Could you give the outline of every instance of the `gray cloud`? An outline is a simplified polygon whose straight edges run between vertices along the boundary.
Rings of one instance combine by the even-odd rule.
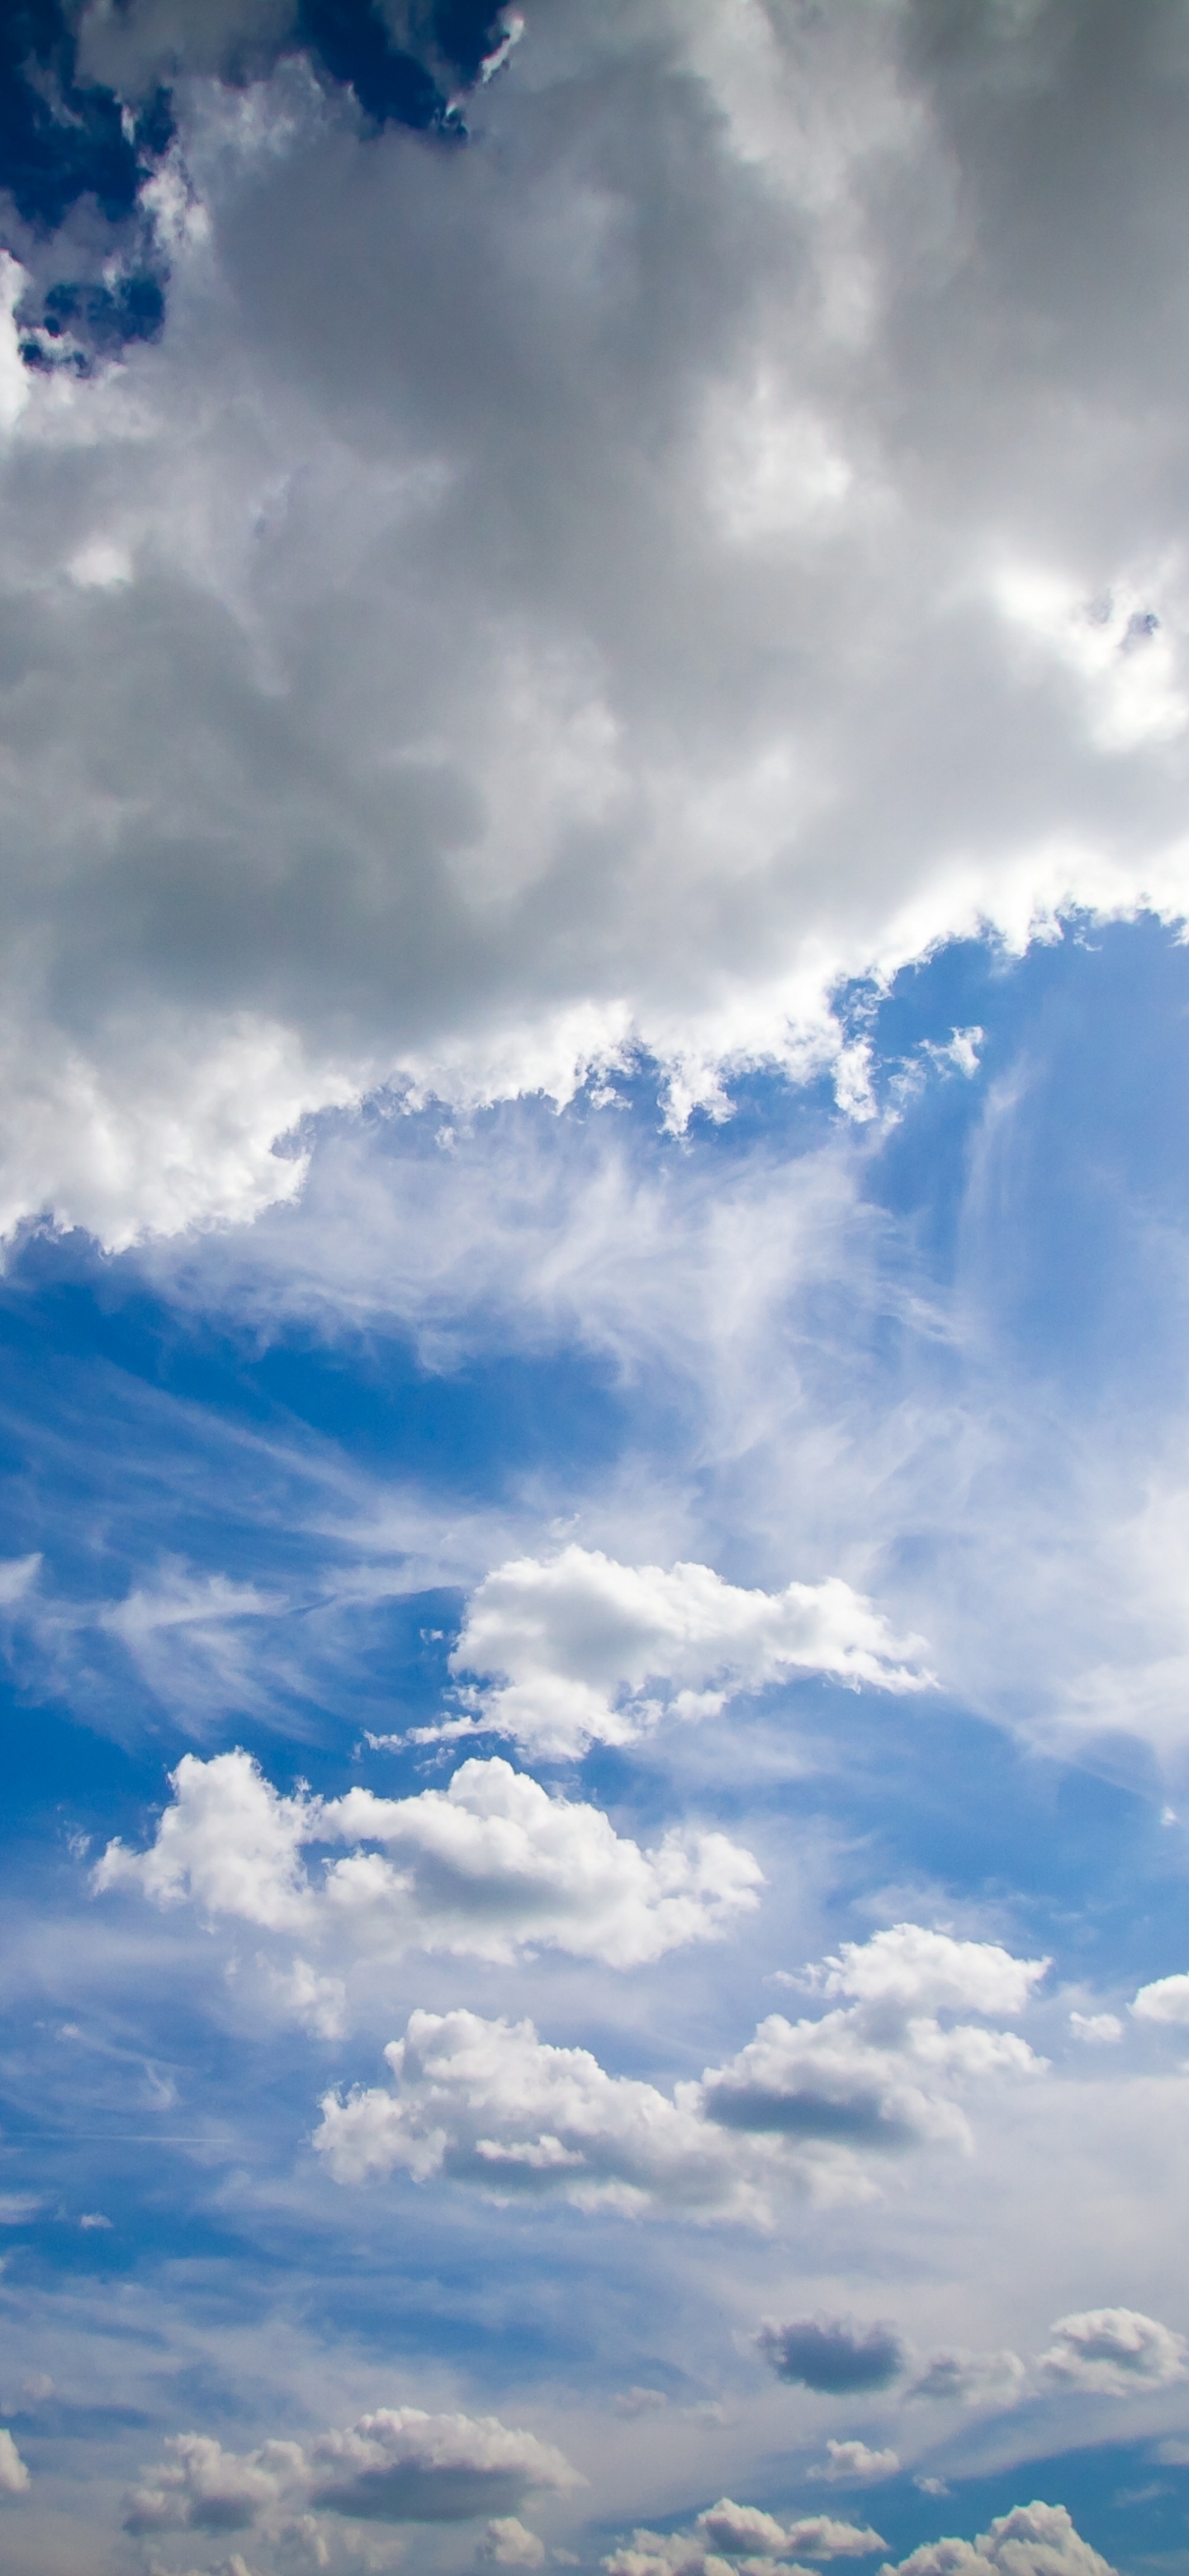
[[[559,2451],[528,2432],[509,2428],[494,2418],[428,2414],[415,2408],[377,2410],[342,2432],[328,2432],[305,2442],[271,2441],[245,2456],[228,2452],[213,2438],[188,2433],[166,2441],[166,2457],[127,2500],[124,2527],[135,2535],[187,2529],[222,2531],[272,2525],[280,2515],[303,2509],[368,2521],[452,2523],[509,2511],[533,2490],[565,2491],[583,2483]]]
[[[885,2324],[859,2325],[852,2319],[840,2317],[799,2318],[782,2324],[766,2319],[753,2340],[780,2379],[824,2392],[840,2394],[886,2387],[903,2372],[906,2362],[905,2347],[894,2329]]]
[[[182,139],[148,206],[173,277],[165,338],[84,385],[30,380],[9,352],[0,511],[5,569],[5,1049],[0,1068],[0,1225],[47,1206],[115,1241],[254,1208],[297,1187],[302,1164],[270,1149],[306,1112],[394,1077],[464,1098],[549,1087],[639,1041],[664,1062],[677,1115],[735,1062],[837,1063],[847,1099],[863,1108],[863,1066],[829,1019],[833,984],[989,922],[1014,941],[1063,904],[1182,911],[1188,606],[1172,540],[1183,519],[1183,238],[1189,188],[1172,108],[1189,81],[1180,17],[1110,5],[970,13],[942,44],[926,0],[808,14],[549,0],[482,103],[468,148],[444,155],[397,131],[368,140],[295,58],[247,89],[219,86],[228,20],[193,4],[90,23],[95,69],[147,77],[168,32]],[[267,50],[269,11],[252,9],[244,31]]]

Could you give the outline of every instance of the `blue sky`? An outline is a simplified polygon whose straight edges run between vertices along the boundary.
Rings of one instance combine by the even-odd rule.
[[[1178,6],[760,0],[538,0],[521,12],[398,0],[29,0],[0,34],[0,917],[0,1669],[6,1740],[0,2089],[0,2569],[18,2576],[473,2576],[493,2566],[619,2576],[1182,2576],[1189,2559],[1189,2278],[1181,2219],[1189,1996],[1187,1188],[1189,596],[1183,551],[1187,18]]]

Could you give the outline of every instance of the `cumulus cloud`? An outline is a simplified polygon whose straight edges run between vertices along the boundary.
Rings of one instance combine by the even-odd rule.
[[[1071,2035],[1083,2044],[1093,2046],[1117,2044],[1124,2037],[1124,2026],[1117,2015],[1107,2012],[1087,2015],[1072,2009],[1069,2016]]]
[[[784,2569],[799,2556],[820,2563],[872,2555],[886,2545],[872,2528],[845,2523],[826,2515],[803,2517],[787,2526],[765,2510],[723,2498],[699,2515],[694,2530],[663,2535],[640,2528],[629,2542],[601,2561],[609,2576],[718,2576],[719,2570],[761,2571],[778,2564]]]
[[[1115,22],[1063,4],[973,17],[941,48],[918,0],[871,12],[557,5],[486,88],[464,148],[374,132],[308,54],[256,37],[233,83],[227,11],[88,12],[88,61],[126,90],[171,77],[180,131],[137,210],[171,276],[163,332],[86,376],[23,366],[18,312],[34,280],[8,264],[0,293],[1,553],[17,671],[6,718],[2,1221],[50,1209],[112,1241],[251,1211],[300,1185],[301,1161],[274,1149],[308,1111],[394,1078],[465,1098],[573,1081],[641,1041],[664,1062],[676,1115],[742,1062],[834,1063],[858,1106],[863,1081],[829,1009],[839,976],[882,971],[987,921],[1016,943],[1063,905],[1184,907],[1185,607],[1177,472],[1160,425],[1175,415],[1184,172],[1148,98],[1183,95],[1188,75],[1176,17],[1134,32],[1134,79],[1097,84],[1093,153],[1054,143],[1044,101],[1092,81]],[[1171,219],[1153,234],[1136,196],[1157,184]]]
[[[412,2013],[405,2036],[385,2049],[392,2085],[326,2094],[314,2143],[338,2181],[357,2184],[404,2168],[418,2181],[440,2173],[500,2197],[553,2194],[581,2208],[658,2209],[766,2222],[772,2192],[792,2181],[827,2194],[868,2190],[861,2153],[931,2142],[965,2146],[970,2134],[961,2098],[972,2080],[1037,2074],[1043,2065],[1017,2035],[966,2022],[945,2028],[935,2014],[906,2012],[883,2000],[859,2002],[795,2024],[772,2014],[736,2057],[665,2094],[647,2081],[610,2075],[589,2051],[542,2042],[531,2021],[488,2020],[470,2011]],[[854,2347],[831,2341],[828,2322],[809,2356],[844,2371]],[[969,1970],[973,1988],[986,1985],[980,1961]],[[1044,1963],[1022,1963],[1036,1976]]]
[[[1038,2374],[1057,2387],[1122,2396],[1138,2390],[1172,2384],[1186,2376],[1187,2348],[1184,2336],[1142,2313],[1121,2306],[1071,2314],[1054,2324],[1052,2345],[1038,2358]]]
[[[707,1565],[629,1566],[572,1543],[548,1561],[525,1556],[489,1573],[473,1595],[450,1665],[455,1674],[483,1676],[468,1696],[482,1722],[547,1756],[576,1756],[592,1741],[628,1744],[668,1714],[688,1719],[718,1712],[732,1691],[757,1690],[805,1671],[904,1692],[926,1687],[930,1677],[919,1666],[920,1639],[896,1639],[882,1615],[838,1577],[814,1586],[794,1582],[776,1595],[727,1584]]]
[[[904,2370],[906,2356],[902,2341],[892,2328],[882,2325],[860,2326],[847,2317],[800,2318],[784,2324],[765,2319],[753,2340],[780,2379],[824,2392],[843,2393],[887,2386]]]
[[[543,2542],[515,2516],[494,2517],[489,2521],[478,2555],[482,2563],[505,2567],[538,2568],[543,2565],[546,2553]]]
[[[30,2484],[30,2473],[26,2464],[21,2457],[11,2434],[0,2427],[0,2495],[13,2496],[26,2492]]]
[[[272,2440],[248,2455],[230,2453],[211,2437],[190,2433],[167,2439],[164,2459],[127,2498],[124,2527],[135,2535],[194,2529],[216,2532],[269,2526],[278,2515],[306,2509],[365,2521],[451,2523],[507,2513],[530,2491],[568,2492],[582,2481],[558,2449],[492,2418],[429,2414],[415,2408],[380,2409],[347,2428],[297,2442]]]
[[[1001,2571],[1001,2576],[1115,2576],[1110,2564],[1077,2533],[1067,2509],[1036,2500],[992,2521],[989,2530],[970,2542],[960,2538],[944,2538],[917,2549],[895,2567],[894,2576],[983,2576],[988,2567]]]
[[[908,2392],[910,2396],[928,2400],[960,2403],[973,2408],[1010,2408],[1022,2398],[1028,2387],[1027,2365],[1010,2348],[981,2353],[949,2349],[930,2355]]]
[[[146,1852],[134,1853],[118,1840],[109,1845],[92,1877],[98,1892],[130,1886],[163,1907],[191,1901],[205,1913],[255,1924],[266,1931],[334,1941],[353,1954],[429,1946],[505,1960],[527,1944],[542,1943],[625,1967],[652,1960],[682,1942],[719,1936],[756,1904],[763,1877],[751,1855],[720,1833],[673,1829],[649,1852],[616,1833],[602,1810],[548,1793],[502,1759],[464,1761],[447,1786],[394,1801],[357,1787],[335,1801],[277,1792],[250,1756],[239,1750],[206,1761],[186,1754],[171,1777],[173,1797]],[[302,1857],[305,1846],[347,1842],[354,1848],[311,1877]],[[301,1959],[294,1966],[295,2002],[320,2010],[316,1973]]]
[[[898,2473],[900,2466],[899,2456],[893,2448],[873,2449],[859,2439],[839,2440],[831,2438],[826,2443],[827,2458],[825,2463],[813,2466],[805,2473],[813,2482],[859,2484],[880,2482]]]
[[[1189,2023],[1189,1974],[1179,1973],[1149,1983],[1138,1991],[1129,2008],[1137,2019],[1155,2024],[1175,2027]]]
[[[724,2556],[750,2555],[778,2559],[800,2556],[823,2560],[868,2556],[886,2545],[872,2528],[857,2526],[826,2515],[800,2517],[787,2526],[768,2514],[725,2498],[698,2516],[697,2529]]]

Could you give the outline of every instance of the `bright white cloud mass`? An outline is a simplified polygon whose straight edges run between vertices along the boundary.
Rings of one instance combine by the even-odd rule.
[[[0,2085],[0,2576],[597,2575],[1182,2576],[1189,2497],[1189,2262],[1183,2230],[1189,1871],[1189,804],[1189,9],[1184,0],[94,0],[89,0],[13,0],[0,11],[0,1660],[5,1712]]]

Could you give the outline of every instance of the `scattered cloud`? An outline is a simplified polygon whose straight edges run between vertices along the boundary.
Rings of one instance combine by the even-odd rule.
[[[30,2486],[30,2471],[20,2455],[12,2436],[7,2430],[0,2428],[0,2495],[13,2496],[25,2493]]]
[[[1189,2023],[1189,1974],[1180,1973],[1167,1976],[1141,1987],[1128,2008],[1137,2019],[1159,2025],[1177,2026]]]
[[[1028,2392],[1027,2365],[1010,2349],[985,2352],[943,2350],[928,2357],[907,2393],[912,2397],[941,2402],[957,2402],[973,2408],[1011,2408]]]
[[[250,2454],[233,2454],[208,2435],[186,2434],[168,2439],[165,2458],[127,2499],[124,2528],[138,2536],[175,2530],[237,2530],[273,2524],[278,2516],[301,2508],[362,2521],[452,2523],[508,2513],[531,2490],[566,2492],[582,2482],[560,2452],[530,2433],[509,2428],[494,2418],[436,2415],[405,2408],[377,2410],[346,2429],[299,2442],[272,2440]]]
[[[1054,2343],[1038,2358],[1037,2369],[1042,2378],[1061,2387],[1125,2396],[1145,2387],[1165,2386],[1185,2378],[1189,2356],[1185,2337],[1142,2313],[1122,2306],[1086,2311],[1059,2319],[1052,2329]]]
[[[440,2172],[499,2197],[549,2193],[583,2208],[664,2209],[765,2221],[771,2190],[793,2181],[825,2193],[871,2190],[859,2153],[931,2141],[965,2146],[970,2132],[960,2097],[971,2081],[1040,2073],[1042,2064],[1018,2036],[966,2022],[944,2029],[934,2013],[907,2010],[884,1992],[888,1970],[875,1971],[876,1996],[795,2024],[770,2015],[735,2058],[666,2094],[647,2082],[610,2075],[588,2050],[544,2043],[530,2021],[487,2020],[469,2011],[412,2013],[405,2036],[385,2049],[392,2085],[326,2094],[314,2143],[337,2180],[356,2184],[402,2167],[420,2181]],[[996,1992],[1023,1997],[1042,1963],[1015,1963],[1022,1977],[1010,1985],[994,1947],[989,1968],[975,1945],[953,1942],[946,1994]],[[856,2367],[853,2348],[811,2322],[810,2358],[842,2372]],[[907,1925],[877,1943],[905,1934],[910,1953],[917,1927]],[[860,1952],[846,1973],[864,1982]]]
[[[805,2473],[814,2482],[858,2484],[879,2482],[896,2475],[900,2468],[899,2456],[893,2448],[872,2449],[859,2439],[839,2440],[831,2438],[826,2442],[827,2458],[826,2463],[813,2466]]]
[[[803,2517],[787,2525],[766,2511],[725,2498],[699,2515],[694,2530],[664,2535],[640,2528],[629,2542],[602,2560],[607,2576],[716,2576],[719,2569],[741,2567],[745,2573],[778,2566],[793,2574],[791,2563],[803,2558],[819,2564],[871,2556],[887,2545],[872,2528],[853,2525],[825,2515]]]
[[[335,1801],[276,1792],[250,1755],[238,1750],[206,1760],[186,1754],[171,1777],[173,1797],[146,1852],[111,1842],[92,1875],[98,1893],[132,1887],[162,1906],[193,1902],[203,1913],[333,1942],[350,1955],[389,1954],[409,1947],[436,1948],[505,1960],[528,1945],[544,1944],[621,1967],[639,1966],[688,1941],[719,1937],[757,1904],[763,1877],[752,1855],[721,1833],[673,1829],[650,1851],[617,1834],[601,1809],[549,1793],[501,1759],[468,1759],[445,1788],[394,1801],[357,1787]],[[294,2009],[335,2017],[337,1988],[320,1983],[301,1959],[291,1972]],[[306,1846],[354,1846],[312,1878],[301,1857]]]
[[[515,2516],[492,2517],[488,2524],[478,2553],[479,2563],[503,2567],[540,2568],[545,2562],[546,2553],[543,2541]]]
[[[1001,2572],[1001,2576],[1115,2576],[1110,2564],[1077,2533],[1067,2509],[1035,2500],[996,2519],[973,2543],[957,2538],[945,2538],[920,2547],[896,2565],[893,2576],[979,2576],[989,2567]]]
[[[1107,2012],[1087,2015],[1073,2009],[1069,2016],[1071,2035],[1081,2043],[1092,2046],[1117,2044],[1124,2036],[1124,2025],[1117,2015]]]
[[[905,2347],[893,2329],[884,2325],[859,2326],[851,2318],[801,2318],[782,2325],[766,2319],[753,2340],[780,2379],[824,2392],[841,2393],[886,2387],[903,2372],[906,2360]]]
[[[902,1692],[927,1688],[931,1676],[918,1665],[922,1640],[895,1638],[883,1616],[839,1578],[771,1594],[726,1583],[707,1565],[631,1566],[572,1543],[551,1559],[513,1559],[487,1576],[472,1597],[450,1667],[456,1675],[481,1675],[468,1696],[479,1722],[548,1757],[578,1756],[590,1742],[630,1743],[668,1715],[689,1720],[717,1713],[733,1692],[757,1690],[807,1671]]]

